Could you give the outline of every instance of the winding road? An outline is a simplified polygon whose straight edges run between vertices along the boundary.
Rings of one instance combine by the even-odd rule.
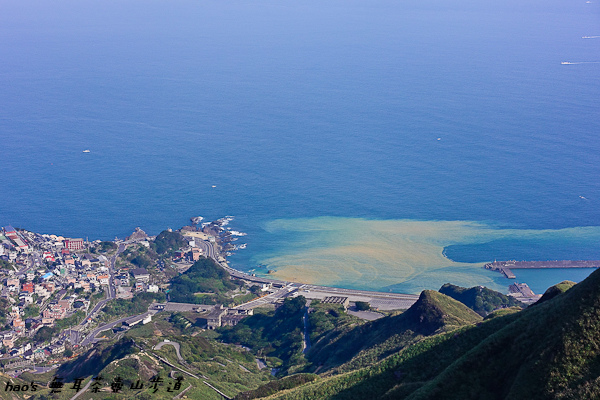
[[[79,329],[73,330],[79,333],[73,335],[71,332],[72,344],[80,344],[84,346],[94,341],[95,335],[102,330],[105,330],[113,326],[105,325],[102,327],[95,330],[83,340],[80,329],[84,327],[87,322],[91,320],[106,304],[109,301],[116,297],[116,290],[114,286],[114,269],[117,257],[121,253],[125,250],[126,246],[125,244],[120,244],[115,254],[110,258],[108,263],[109,275],[109,283],[107,291],[107,298],[104,299],[98,302],[94,307],[87,315],[85,319],[78,325]],[[115,324],[119,322],[124,322],[120,320],[115,322]],[[128,317],[124,319],[131,318]]]
[[[163,341],[154,346],[153,350],[159,350],[165,345],[172,345],[175,349],[179,362],[183,363],[184,361],[180,353],[180,347],[179,343],[170,341],[169,342],[165,342]]]

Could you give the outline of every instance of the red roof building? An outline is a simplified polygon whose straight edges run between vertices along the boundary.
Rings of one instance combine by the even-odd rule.
[[[28,282],[22,285],[22,292],[25,292],[34,293],[34,286],[33,282]]]

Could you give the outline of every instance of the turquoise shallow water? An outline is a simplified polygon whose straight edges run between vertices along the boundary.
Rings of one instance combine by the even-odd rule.
[[[578,283],[589,276],[595,269],[591,268],[578,268],[576,269],[539,269],[535,270],[521,269],[517,269],[513,271],[516,277],[516,281],[521,282],[526,282],[535,294],[543,294],[547,288],[564,280],[570,280]]]
[[[235,214],[234,228],[247,232],[248,249],[232,258],[234,264],[248,270],[257,263],[278,258],[277,268],[287,265],[281,258],[310,242],[314,232],[270,231],[273,220],[328,217],[382,221],[469,221],[498,229],[541,230],[600,226],[598,111],[600,40],[581,38],[596,35],[600,3],[574,3],[567,0],[487,2],[348,1],[256,2],[177,1],[164,3],[132,1],[3,2],[0,22],[0,145],[1,223],[70,236],[108,239],[129,234],[137,225],[152,233],[186,224],[190,216],[218,217]],[[445,251],[452,262],[475,263],[497,258],[600,258],[595,235],[579,237],[514,237],[449,242]],[[407,287],[372,276],[372,287],[413,290],[441,280],[424,274]],[[460,275],[464,281],[496,282],[478,272]],[[338,285],[358,285],[342,278]],[[562,65],[562,61],[586,63]]]

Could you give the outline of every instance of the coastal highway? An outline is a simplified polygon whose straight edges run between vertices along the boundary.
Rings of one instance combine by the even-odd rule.
[[[120,243],[116,253],[109,259],[108,267],[109,271],[108,299],[114,299],[116,296],[116,290],[114,282],[114,274],[115,270],[116,260],[119,254],[120,254],[125,250],[126,246],[124,243]]]
[[[217,252],[216,251],[212,242],[201,240],[196,240],[196,243],[199,248],[201,248],[204,254],[207,258],[210,258],[218,262]]]
[[[253,308],[263,304],[276,302],[278,299],[294,295],[301,295],[309,299],[321,299],[331,296],[337,296],[348,297],[350,302],[359,301],[366,301],[374,308],[385,310],[408,309],[418,300],[419,295],[395,293],[391,292],[377,292],[362,290],[347,289],[297,283],[271,279],[262,277],[258,277],[233,269],[225,262],[219,262],[217,258],[218,254],[214,247],[213,243],[206,241],[198,241],[207,255],[229,272],[232,277],[258,283],[271,284],[282,288],[269,295],[237,307],[235,308]]]
[[[298,294],[310,299],[317,299],[321,300],[326,297],[335,296],[344,297],[348,297],[350,302],[363,301],[369,303],[371,307],[381,310],[388,310],[409,309],[418,299],[420,295],[380,292],[376,292],[361,290],[346,289],[320,286],[314,285],[303,285],[298,288]]]
[[[358,295],[370,297],[375,297],[385,299],[393,299],[412,300],[416,301],[419,297],[419,295],[407,294],[396,293],[390,292],[380,292],[361,290],[338,288],[321,286],[317,285],[310,285],[306,284],[299,287],[304,291],[316,291],[321,292],[334,293],[338,295]]]
[[[259,298],[243,304],[233,307],[236,309],[251,309],[276,302],[280,299],[290,296],[295,290],[291,284],[289,284],[282,288],[265,296]]]

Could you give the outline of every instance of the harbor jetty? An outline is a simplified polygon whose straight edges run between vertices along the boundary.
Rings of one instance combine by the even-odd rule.
[[[484,268],[502,273],[506,277],[510,279],[514,279],[517,277],[512,273],[511,269],[531,269],[554,268],[596,268],[600,267],[600,260],[561,260],[539,261],[519,261],[511,260],[509,261],[495,261],[484,265]]]

